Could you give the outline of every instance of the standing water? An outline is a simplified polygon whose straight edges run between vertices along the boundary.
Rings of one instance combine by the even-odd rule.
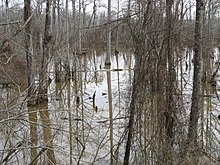
[[[128,116],[127,115],[128,100],[129,94],[127,89],[131,87],[133,71],[132,70],[134,61],[132,55],[120,53],[111,57],[111,65],[110,69],[106,69],[104,64],[105,60],[105,54],[97,55],[96,50],[89,54],[83,54],[82,56],[73,58],[71,65],[74,69],[72,69],[72,73],[67,77],[65,71],[61,69],[61,81],[56,82],[54,69],[50,70],[49,75],[51,83],[48,88],[48,110],[50,115],[52,135],[53,139],[51,139],[55,153],[57,164],[69,164],[71,158],[74,164],[109,164],[110,159],[109,114],[109,108],[108,89],[111,89],[112,97],[113,133],[113,151],[115,156],[122,159],[122,152],[119,152],[118,143],[120,143]],[[28,115],[26,107],[26,100],[25,96],[26,92],[18,92],[16,96],[16,104],[9,104],[5,96],[9,97],[14,92],[13,89],[1,89],[2,93],[1,103],[7,105],[7,113],[1,109],[1,113],[8,116],[1,119],[1,135],[0,152],[2,159],[0,162],[10,164],[27,164],[31,162],[29,157],[30,153],[30,146],[37,148],[37,154],[39,152],[38,163],[43,163],[46,157],[45,150],[41,150],[48,147],[44,142],[44,136],[43,128],[47,127],[41,123],[39,110],[44,111],[43,107],[35,107],[34,109],[38,116],[35,124],[37,127],[37,145],[31,145],[31,140],[29,136],[29,128]],[[107,72],[109,72],[111,77],[111,88],[108,88],[107,77]],[[14,151],[7,159],[8,148]],[[3,97],[3,91],[5,92]]]

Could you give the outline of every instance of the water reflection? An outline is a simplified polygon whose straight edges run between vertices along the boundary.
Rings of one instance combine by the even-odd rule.
[[[64,64],[60,64],[58,69],[60,77],[60,81],[56,81],[55,67],[52,65],[49,75],[52,81],[48,89],[48,107],[50,115],[55,155],[59,164],[69,164],[71,158],[74,164],[101,164],[108,163],[110,158],[109,153],[110,144],[109,143],[110,136],[109,131],[109,105],[107,80],[106,71],[110,74],[111,80],[112,104],[113,136],[113,143],[115,154],[118,158],[122,157],[123,152],[119,149],[115,147],[121,142],[121,138],[126,125],[125,120],[127,121],[128,94],[132,81],[134,59],[132,55],[128,53],[121,53],[111,56],[111,68],[105,68],[104,64],[106,55],[93,50],[92,52],[79,56],[75,54],[72,55],[70,67],[71,73],[66,77],[65,69],[61,67]],[[38,144],[32,145],[33,141],[29,136],[29,125],[25,99],[26,93],[10,88],[2,88],[0,98],[0,126],[2,139],[0,145],[0,153],[3,157],[7,156],[8,148],[12,148],[22,142],[22,147],[28,148],[32,147],[40,148],[43,143],[42,123],[34,121],[38,128],[38,134],[39,140]],[[211,66],[207,65],[205,67],[211,69],[206,74],[207,78],[203,85],[202,94],[203,102],[201,114],[200,131],[201,135],[202,145],[216,144],[212,137],[206,136],[211,130],[218,130],[214,131],[215,135],[219,135],[219,123],[216,117],[219,113],[219,99],[216,94],[219,94],[219,74],[217,71],[215,79],[216,82],[215,89],[209,80],[219,64],[219,50],[214,50],[214,61]],[[177,86],[177,90],[178,98],[181,98],[181,102],[182,108],[178,117],[183,121],[186,119],[189,112],[192,87],[192,75],[193,70],[192,55],[192,50],[183,49],[180,54],[176,65],[181,67],[177,68],[177,75],[178,79]],[[146,96],[150,98],[150,112],[145,111],[144,120],[147,126],[144,135],[146,137],[154,132],[156,125],[156,120],[154,120],[155,112],[155,100],[154,96]],[[29,159],[23,155],[28,155],[29,150],[23,150],[18,154],[20,164],[28,164]],[[39,111],[40,107],[34,107],[33,112]],[[39,119],[40,113],[37,113]]]
[[[74,58],[76,66],[72,65],[73,67],[72,79],[64,80],[58,83],[54,81],[49,85],[49,109],[51,109],[51,114],[54,125],[55,128],[59,128],[58,135],[55,136],[55,144],[59,144],[60,148],[62,145],[65,149],[58,151],[63,153],[59,157],[66,155],[71,159],[71,153],[73,153],[73,157],[77,160],[89,162],[95,162],[104,157],[109,153],[109,133],[109,105],[106,71],[107,69],[111,77],[112,106],[113,108],[112,117],[114,119],[114,137],[113,141],[117,141],[123,131],[119,129],[121,123],[121,119],[124,120],[125,113],[122,114],[121,107],[126,107],[123,101],[126,97],[126,89],[131,85],[131,81],[133,64],[132,56],[122,53],[117,54],[117,56],[113,55],[111,58],[112,63],[111,68],[105,68],[104,64],[105,58],[105,54],[100,55],[98,56],[96,51],[94,51],[89,54],[84,55]],[[51,79],[55,77],[55,73],[51,70],[50,75]],[[62,139],[66,142],[60,141]]]

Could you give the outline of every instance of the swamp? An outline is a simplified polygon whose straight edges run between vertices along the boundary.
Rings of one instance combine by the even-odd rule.
[[[127,165],[131,164],[138,165],[220,165],[220,76],[219,72],[220,62],[220,4],[218,0],[147,0],[65,0],[19,0],[15,1],[3,0],[0,5],[0,165]]]

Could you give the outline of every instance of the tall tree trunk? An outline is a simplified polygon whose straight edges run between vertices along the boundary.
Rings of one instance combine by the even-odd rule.
[[[49,115],[48,106],[48,97],[47,93],[48,83],[48,68],[49,60],[50,48],[50,44],[52,37],[50,34],[51,18],[51,8],[52,0],[47,0],[46,5],[46,12],[45,27],[44,31],[43,50],[43,54],[41,68],[39,78],[39,88],[37,102],[39,106],[40,110],[40,116],[43,127],[44,139],[45,144],[47,148],[47,163],[48,165],[52,165],[56,164],[56,161],[54,153],[52,141],[53,139],[51,128],[51,123]]]
[[[60,83],[61,79],[61,59],[60,59],[58,51],[56,51],[56,49],[55,45],[58,43],[59,39],[60,35],[59,37],[60,29],[60,0],[53,0],[52,13],[53,17],[52,15],[52,30],[53,34],[55,37],[55,41],[54,41],[55,43],[52,47],[52,52],[54,60],[55,73],[55,81],[56,83]],[[57,9],[57,13],[56,15],[56,11]]]
[[[78,17],[79,21],[79,31],[78,36],[79,34],[78,45],[78,53],[81,54],[82,50],[82,26],[81,11],[81,7],[82,3],[81,5],[81,0],[79,0],[79,19]]]
[[[67,41],[66,46],[67,46],[66,50],[65,63],[64,61],[66,73],[66,79],[70,79],[71,75],[70,72],[70,63],[69,65],[70,57],[70,49],[69,36],[70,32],[69,34],[69,28],[70,30],[69,25],[69,14],[68,10],[69,6],[68,4],[68,0],[66,0],[66,12],[65,10],[66,18],[66,43]]]
[[[9,0],[5,0],[5,9],[6,21],[7,23],[11,21],[9,20],[10,18],[9,5]],[[6,27],[6,33],[10,38],[10,32],[11,34],[10,28],[10,24],[8,24],[4,27]]]
[[[82,2],[83,11],[83,15],[82,28],[85,28],[86,22],[86,5],[84,0]]]
[[[166,104],[165,115],[166,119],[165,124],[166,135],[165,140],[166,142],[164,146],[164,164],[171,165],[173,161],[172,155],[172,151],[174,136],[174,121],[175,105],[174,101],[175,79],[175,74],[174,63],[172,43],[172,12],[173,0],[166,0],[166,36],[165,34],[166,40],[166,51],[168,66],[167,88],[166,91],[167,95]]]
[[[67,102],[68,110],[68,114],[69,130],[69,151],[70,157],[69,155],[70,162],[69,160],[69,165],[72,165],[73,163],[73,135],[72,124],[72,120],[71,105],[71,87],[70,89],[71,85],[70,87],[71,80],[69,78],[67,81],[67,100],[68,104]]]
[[[97,11],[96,0],[94,0],[93,5],[93,27],[97,26],[96,25],[96,21],[97,23],[96,18],[97,12],[96,14]]]
[[[33,50],[32,41],[31,21],[31,19],[30,19],[25,28],[25,42],[26,56],[27,66],[28,86],[28,98],[27,105],[29,117],[30,131],[30,138],[32,146],[31,149],[31,160],[34,160],[34,159],[37,155],[37,148],[35,148],[37,144],[37,124],[36,126],[37,120],[37,114],[35,106],[34,89],[35,85],[34,81],[34,77],[32,63]],[[24,0],[24,22],[26,22],[31,16],[31,0]],[[33,161],[33,165],[37,165],[37,161]]]
[[[107,82],[108,90],[108,95],[109,111],[109,117],[110,123],[109,121],[110,135],[110,158],[111,160],[110,165],[113,165],[113,118],[112,103],[112,91],[111,87],[112,89],[111,84],[111,72],[109,71],[110,69],[110,65],[106,65]]]
[[[157,81],[156,88],[156,104],[157,113],[156,111],[157,116],[158,136],[158,144],[157,152],[160,153],[157,158],[159,163],[164,161],[164,156],[162,155],[164,150],[164,141],[165,137],[164,130],[164,126],[166,122],[166,119],[164,115],[166,114],[166,107],[167,103],[166,92],[167,72],[167,55],[165,51],[165,45],[166,39],[161,39],[161,41],[159,41],[160,47],[159,57],[157,63],[157,74],[156,83]],[[160,36],[163,37],[165,36]]]
[[[73,139],[72,122],[72,115],[71,111],[70,94],[70,75],[71,77],[70,70],[70,63],[69,65],[70,58],[70,54],[69,50],[70,52],[69,35],[69,19],[68,15],[69,17],[68,7],[69,9],[68,4],[68,0],[66,0],[66,19],[67,17],[66,22],[66,43],[67,41],[66,56],[65,62],[67,73],[66,72],[67,80],[66,78],[67,82],[67,89],[68,87],[67,95],[68,99],[67,97],[68,103],[68,117],[69,121],[68,119],[69,125],[69,140],[70,150],[69,152],[70,156],[70,160],[69,164],[71,165],[74,163],[72,162],[73,156]]]
[[[118,53],[117,53],[119,50],[119,27],[117,27],[116,32],[116,41],[115,52],[115,56],[117,54],[118,56]],[[120,10],[119,12],[120,8],[120,5],[119,0],[117,0],[117,21],[119,18],[119,14]]]
[[[145,62],[146,58],[147,51],[146,50],[147,45],[147,41],[145,37],[147,28],[147,24],[146,23],[149,15],[148,14],[148,9],[144,15],[144,19],[140,18],[138,19],[143,20],[141,28],[139,33],[134,36],[133,37],[134,42],[135,46],[135,61],[134,72],[132,93],[130,105],[129,110],[128,134],[124,159],[124,165],[128,165],[129,164],[130,154],[131,147],[134,134],[134,128],[135,122],[137,119],[137,123],[136,123],[139,127],[139,145],[142,146],[142,139],[141,135],[142,129],[142,119],[143,110],[142,112],[143,104],[143,103],[145,99],[143,93],[144,90],[145,92],[147,88],[146,84],[147,80],[146,71],[147,66]],[[128,15],[130,15],[130,4],[130,0],[128,2]],[[148,7],[150,6],[151,2],[152,1],[148,1]],[[131,20],[128,20],[128,24],[131,25]]]
[[[72,0],[72,8],[73,22],[73,33],[75,36],[76,28],[76,4],[75,0]]]
[[[109,109],[109,117],[110,123],[109,121],[110,135],[110,157],[111,161],[110,164],[113,165],[113,118],[112,105],[112,101],[111,84],[111,76],[109,71],[107,71],[107,81],[108,91]],[[107,33],[107,55],[105,61],[105,67],[107,70],[111,68],[111,58],[110,60],[111,52],[111,0],[108,0],[108,16]]]
[[[108,0],[108,16],[107,31],[107,54],[105,62],[105,65],[111,65],[110,57],[111,55],[111,0]]]
[[[135,73],[134,78],[132,93],[132,99],[130,104],[129,113],[130,117],[129,115],[128,131],[128,135],[126,145],[125,152],[124,161],[123,165],[128,165],[129,163],[130,153],[131,143],[133,136],[133,131],[134,121],[135,111],[134,113],[135,109],[135,99],[133,98],[136,98],[136,78],[135,74],[136,76],[135,72],[134,75]]]
[[[198,124],[200,109],[201,98],[200,97],[201,93],[201,89],[202,59],[202,37],[203,21],[203,17],[204,5],[203,0],[197,0],[196,3],[196,17],[195,28],[195,32],[194,59],[194,64],[193,85],[192,102],[190,114],[190,119],[188,128],[187,145],[187,154],[189,154],[190,158],[188,163],[191,163],[196,164],[197,162],[196,156],[197,142],[197,136]]]

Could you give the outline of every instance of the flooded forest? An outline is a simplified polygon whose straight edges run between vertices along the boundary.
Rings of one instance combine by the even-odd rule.
[[[220,0],[12,0],[1,0],[0,7],[0,165],[208,165],[216,165],[220,164],[220,49]]]

